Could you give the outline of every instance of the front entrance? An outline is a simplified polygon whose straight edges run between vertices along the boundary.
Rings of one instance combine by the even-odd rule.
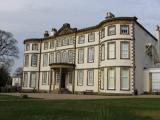
[[[66,77],[66,73],[62,73],[61,80],[61,88],[65,88],[66,86],[65,85]]]

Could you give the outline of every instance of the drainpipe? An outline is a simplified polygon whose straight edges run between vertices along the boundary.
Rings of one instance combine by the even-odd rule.
[[[40,83],[40,78],[41,66],[41,55],[42,43],[42,38],[40,41],[40,47],[39,60],[39,67],[38,74],[39,72],[38,77],[38,91],[39,93]]]

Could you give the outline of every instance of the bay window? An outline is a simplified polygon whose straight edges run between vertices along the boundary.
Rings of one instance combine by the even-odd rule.
[[[129,83],[130,79],[129,81],[130,76],[129,78],[130,74],[129,68],[121,68],[121,72],[120,76],[121,84],[120,82],[121,88],[121,90],[129,90]]]
[[[124,58],[125,59],[129,58],[129,52],[130,54],[129,49],[130,49],[129,46],[129,42],[127,42],[123,41],[122,43],[121,41],[121,51],[120,49],[121,54],[120,55],[122,59]]]
[[[109,42],[108,45],[108,59],[115,59],[116,57],[116,43],[114,42]]]
[[[115,85],[116,81],[115,83],[116,79],[116,69],[114,68],[108,68],[107,81],[107,88],[110,90],[115,90]]]
[[[31,72],[30,75],[30,86],[31,88],[35,88],[36,86],[36,74],[37,76],[36,72]]]
[[[37,66],[38,58],[38,54],[32,54],[31,59],[31,65],[32,67],[36,67]]]
[[[95,41],[95,33],[91,32],[93,33],[89,33],[88,36],[88,42],[92,42]]]
[[[108,29],[108,36],[115,35],[116,33],[116,26],[114,24],[113,26],[109,26]]]
[[[102,44],[101,47],[101,61],[105,60],[105,44]]]
[[[120,34],[123,34],[126,35],[124,34],[128,35],[129,33],[129,25],[120,25]]]

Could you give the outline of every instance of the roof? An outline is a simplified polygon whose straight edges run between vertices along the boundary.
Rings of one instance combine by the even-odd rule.
[[[75,33],[77,33],[90,30],[100,28],[103,24],[114,21],[118,21],[122,20],[126,21],[124,20],[129,21],[133,21],[135,22],[145,31],[155,40],[157,41],[157,39],[146,29],[138,22],[137,21],[137,17],[116,17],[112,18],[109,18],[102,21],[98,24],[97,25],[85,28],[84,28],[77,30],[77,28],[72,28],[71,29],[70,24],[67,23],[63,24],[63,26],[52,36],[41,38],[32,38],[24,40],[24,45],[25,43],[25,42],[32,41],[36,41],[47,40],[53,38],[59,37],[60,36],[67,35]]]

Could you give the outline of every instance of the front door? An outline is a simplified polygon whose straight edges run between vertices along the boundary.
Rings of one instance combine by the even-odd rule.
[[[64,73],[62,73],[61,84],[61,88],[65,88],[65,78],[66,74]]]

